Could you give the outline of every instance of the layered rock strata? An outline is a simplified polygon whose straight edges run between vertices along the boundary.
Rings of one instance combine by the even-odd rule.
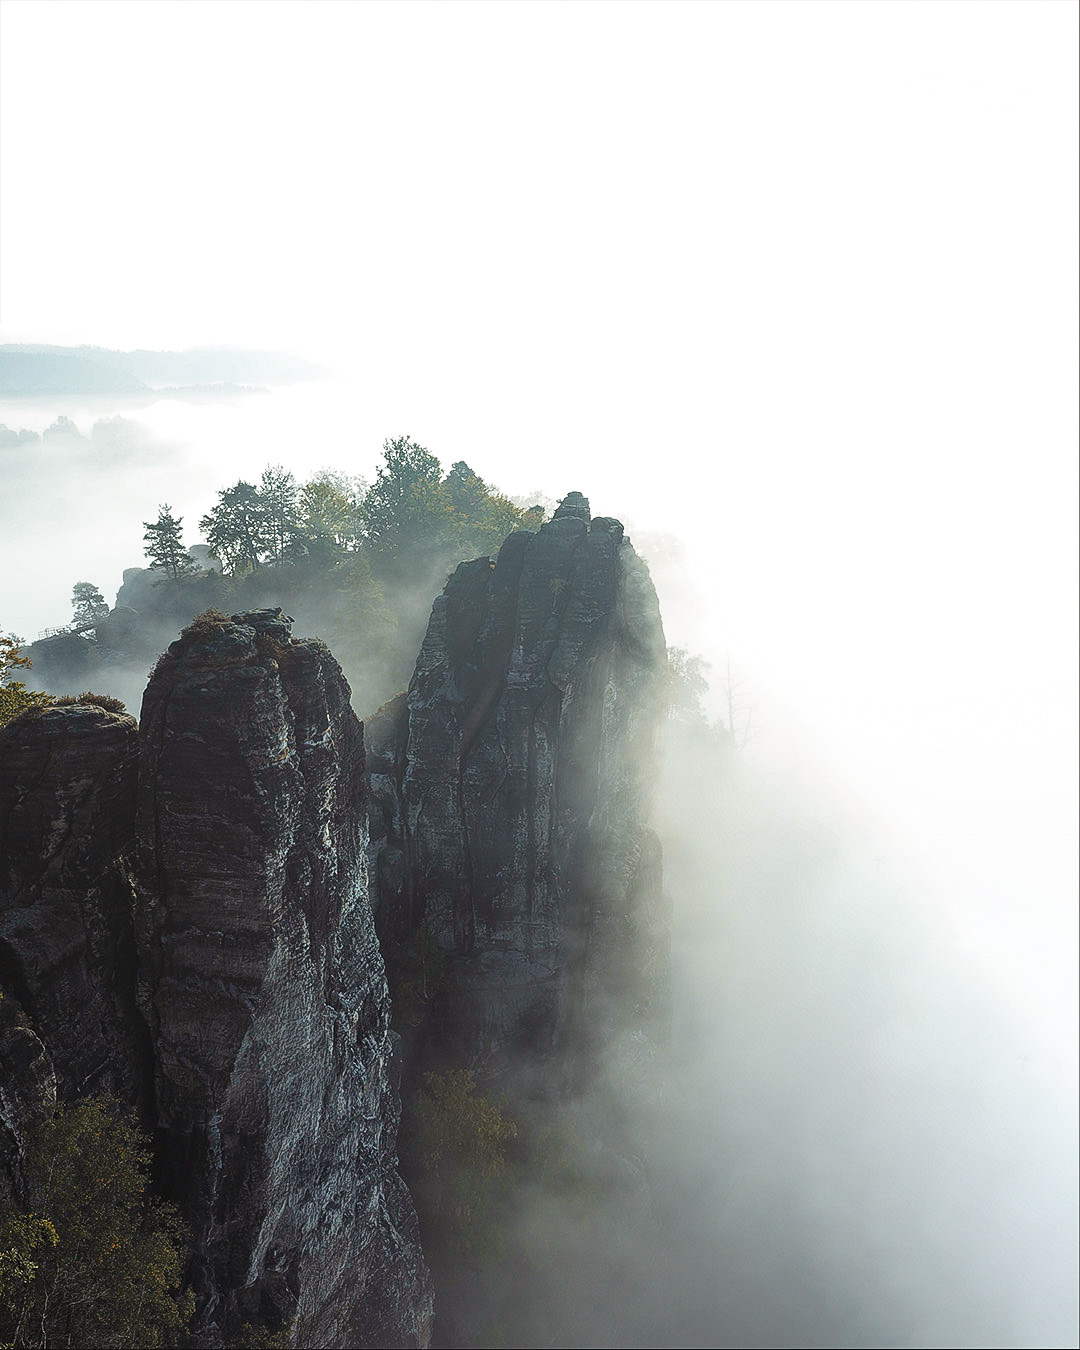
[[[666,994],[666,924],[658,842],[648,825],[655,738],[663,704],[666,652],[657,599],[647,570],[615,519],[591,517],[587,500],[572,492],[538,533],[512,533],[495,557],[459,565],[435,605],[409,690],[369,722],[373,890],[384,948],[400,967],[439,984],[426,1021],[427,1045],[440,1042],[439,1062],[455,1059],[496,1078],[521,1065],[558,1064],[560,1074],[587,1073],[599,1050],[658,1021]]]
[[[294,1344],[308,1346],[426,1345],[433,1303],[410,1198],[396,1171],[397,1096],[392,1083],[394,1048],[385,978],[366,888],[366,800],[363,735],[339,667],[322,643],[292,639],[280,610],[235,615],[230,622],[194,624],[160,661],[144,697],[138,817],[139,997],[154,1043],[158,1120],[171,1173],[195,1233],[192,1279],[198,1300],[197,1339],[218,1345],[244,1322],[269,1318],[291,1324]]]

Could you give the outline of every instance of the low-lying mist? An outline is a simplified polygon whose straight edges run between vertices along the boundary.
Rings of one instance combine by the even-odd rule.
[[[1076,1098],[1060,1059],[1072,1030],[1050,1020],[1055,1043],[1040,1040],[1027,1013],[1034,993],[994,980],[961,930],[952,877],[963,871],[972,893],[967,914],[994,920],[993,858],[965,836],[972,816],[936,819],[918,840],[892,820],[877,831],[857,788],[840,789],[826,754],[796,749],[783,718],[750,683],[765,735],[739,752],[721,732],[671,719],[662,760],[653,769],[672,923],[670,1054],[631,1074],[621,1058],[590,1095],[566,1105],[558,1122],[581,1147],[571,1166],[535,1174],[515,1198],[502,1246],[469,1287],[477,1339],[541,1345],[1069,1346],[1076,1340]],[[90,579],[112,600],[125,568],[142,565],[142,525],[167,501],[193,525],[219,488],[276,460],[301,473],[323,463],[371,477],[376,442],[364,458],[355,440],[322,431],[342,409],[324,409],[305,444],[299,431],[319,395],[310,391],[233,408],[160,405],[122,423],[70,410],[75,425],[33,446],[7,445],[3,529],[21,581],[6,587],[0,630],[25,634],[66,622],[71,584]],[[433,598],[446,577],[438,571],[394,598],[397,640],[392,653],[372,649],[363,613],[346,613],[333,595],[289,605],[298,635],[330,636],[362,717],[407,682]],[[651,535],[645,491],[638,492],[631,536],[650,558],[671,640],[713,658],[713,714],[725,714],[716,634],[701,595],[748,584],[712,562],[687,574],[671,536]],[[997,847],[1016,859],[1018,887],[1028,880],[1032,924],[1059,923],[1062,838],[1045,850],[1019,816],[1017,837]],[[151,658],[102,668],[95,681],[137,714]],[[543,485],[554,500],[572,486],[590,490],[597,514],[621,510],[595,464],[589,481]],[[879,763],[872,803],[920,793],[919,784]],[[44,431],[56,411],[23,409],[25,425]],[[506,491],[535,480],[533,466],[516,465]],[[1070,998],[1054,971],[1047,977],[1059,1007]],[[765,671],[779,686],[794,685],[798,672]],[[593,1141],[605,1132],[623,1145],[596,1152]],[[838,650],[835,681],[855,686]],[[925,864],[948,854],[953,871]],[[179,625],[161,624],[162,648]],[[275,407],[290,413],[273,432]],[[901,736],[905,712],[890,707]]]
[[[664,771],[666,879],[675,903],[673,965],[675,1003],[672,1149],[658,1154],[663,1188],[677,1194],[667,1266],[676,1296],[663,1299],[640,1343],[754,1345],[1067,1345],[1075,1335],[1076,1177],[1072,1107],[1019,1021],[955,944],[939,897],[913,877],[895,874],[843,808],[825,815],[805,791],[770,783],[738,760],[722,775],[696,750],[668,753]]]
[[[1070,1346],[1076,1334],[1075,1102],[1024,1024],[956,943],[939,897],[882,855],[853,812],[759,770],[720,734],[671,720],[658,773],[658,809],[673,922],[671,1039],[667,1050],[642,1062],[636,1046],[617,1046],[589,1092],[524,1125],[533,1141],[554,1130],[561,1142],[552,1164],[524,1173],[497,1246],[474,1275],[447,1290],[441,1343],[615,1346]]]

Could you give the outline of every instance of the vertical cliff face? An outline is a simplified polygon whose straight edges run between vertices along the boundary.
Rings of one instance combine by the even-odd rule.
[[[0,731],[0,981],[27,1013],[54,1066],[58,1093],[65,1099],[105,1090],[143,1107],[149,1052],[145,1028],[136,1010],[132,863],[139,735],[134,719],[93,705],[71,704],[19,719]]]
[[[24,1209],[27,1201],[24,1167],[31,1132],[44,1115],[56,1105],[56,1073],[47,1051],[13,997],[6,996],[0,1000],[0,1205],[18,1210]]]
[[[660,890],[660,846],[648,826],[649,788],[667,658],[657,600],[647,571],[614,519],[590,518],[588,501],[575,492],[537,534],[512,534],[497,555],[459,566],[435,604],[407,697],[387,706],[369,728],[372,798],[372,866],[380,929],[389,950],[405,960],[410,950],[437,948],[444,961],[441,993],[429,1022],[429,1036],[443,1041],[451,1054],[494,1075],[513,1063],[550,1061],[555,1050],[561,1069],[583,1069],[594,1051],[653,1019],[665,995],[666,924]]]
[[[366,888],[366,827],[363,735],[339,668],[322,643],[295,641],[280,611],[261,611],[190,629],[161,661],[144,696],[138,820],[140,1002],[154,1042],[158,1120],[173,1181],[194,1226],[198,1337],[217,1345],[243,1322],[268,1313],[295,1321],[294,1343],[308,1346],[425,1345],[431,1316],[430,1281],[420,1253],[412,1203],[396,1172],[397,1101],[385,979]]]

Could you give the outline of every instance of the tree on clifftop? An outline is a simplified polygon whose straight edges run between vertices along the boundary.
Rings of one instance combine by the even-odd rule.
[[[13,673],[21,668],[30,668],[33,662],[21,653],[22,638],[15,635],[0,633],[0,727],[29,708],[50,703],[53,697],[44,692],[27,689],[24,682],[13,677]]]
[[[73,626],[84,627],[92,624],[108,615],[109,607],[102,594],[96,586],[88,582],[78,582],[74,584],[72,596],[73,614]]]
[[[259,498],[265,514],[265,534],[270,556],[276,564],[282,561],[298,533],[300,521],[298,497],[299,490],[295,477],[279,464],[265,468],[260,481]]]
[[[144,522],[145,555],[150,559],[150,568],[159,570],[167,581],[177,581],[197,570],[182,542],[181,530],[182,518],[173,517],[169,504],[160,506],[156,522]]]
[[[365,480],[330,469],[321,469],[304,484],[300,493],[300,536],[309,554],[325,560],[344,550],[355,551],[360,539],[359,507],[366,491]]]
[[[360,517],[366,539],[374,559],[384,570],[416,572],[422,570],[441,543],[445,521],[445,504],[442,492],[442,469],[437,458],[406,435],[383,443],[384,463],[378,467],[376,477],[360,507]]]
[[[199,522],[214,556],[220,559],[234,575],[257,570],[266,554],[272,551],[273,541],[268,513],[259,491],[251,484],[241,480],[229,488],[219,491],[219,503]]]

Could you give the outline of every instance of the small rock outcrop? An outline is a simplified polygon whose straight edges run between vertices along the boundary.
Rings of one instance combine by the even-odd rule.
[[[655,738],[663,705],[666,651],[656,595],[647,570],[615,519],[591,517],[587,499],[572,492],[538,533],[512,533],[496,556],[459,565],[435,604],[409,690],[369,721],[372,874],[379,929],[389,958],[406,970],[411,957],[434,950],[440,957],[439,990],[426,1021],[426,1046],[439,1045],[436,1061],[466,1063],[491,1080],[546,1064],[560,1079],[585,1074],[618,1035],[625,1042],[661,1017],[666,991],[667,922],[662,898],[660,848],[648,824]]]
[[[396,1170],[398,1110],[386,983],[366,886],[366,801],[363,731],[349,704],[349,686],[323,643],[291,639],[288,619],[275,609],[197,621],[171,646],[150,680],[143,703],[138,822],[139,1003],[152,1030],[158,1115],[168,1174],[195,1233],[191,1275],[198,1302],[195,1335],[203,1345],[219,1345],[247,1321],[278,1320],[292,1326],[294,1344],[308,1346],[405,1346],[427,1344],[433,1300],[411,1200]]]
[[[61,1100],[106,1091],[144,1109],[150,1044],[136,1006],[132,860],[139,751],[137,725],[132,717],[89,703],[74,703],[25,713],[0,731],[0,983],[18,1000],[49,1054]]]

